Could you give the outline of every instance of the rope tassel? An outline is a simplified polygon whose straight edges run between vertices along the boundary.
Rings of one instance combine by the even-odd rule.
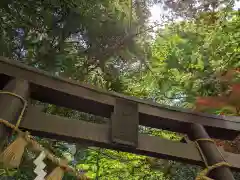
[[[3,165],[7,168],[11,169],[12,168],[16,168],[20,165],[25,148],[29,143],[32,147],[33,147],[34,151],[40,152],[44,152],[48,158],[50,160],[54,163],[59,167],[56,168],[48,175],[47,180],[61,180],[63,177],[65,171],[70,172],[74,175],[79,179],[85,180],[89,179],[84,175],[81,175],[77,170],[67,165],[67,161],[63,160],[57,158],[50,152],[43,147],[36,141],[33,138],[28,132],[24,132],[19,129],[18,127],[22,119],[27,106],[27,100],[17,94],[10,92],[4,91],[0,91],[0,94],[6,94],[17,97],[18,98],[23,102],[24,106],[19,117],[17,122],[16,125],[14,125],[10,123],[6,120],[0,118],[0,124],[2,124],[9,128],[13,129],[13,132],[15,132],[21,135],[17,137],[15,141],[8,146],[2,153],[0,151],[0,161],[1,165]],[[43,169],[40,169],[45,165],[44,163],[40,164],[42,166],[37,166],[39,167],[34,170],[41,173],[39,174],[45,177],[45,175]],[[34,162],[38,165],[39,165],[38,163]]]
[[[47,176],[46,180],[62,180],[62,179],[64,175],[64,171],[61,167],[57,167]]]
[[[21,135],[17,137],[15,141],[10,144],[4,151],[4,152],[1,153],[0,158],[0,162],[3,163],[4,167],[9,168],[15,168],[19,167],[19,166],[21,162],[22,158],[25,148],[28,143],[25,138]]]

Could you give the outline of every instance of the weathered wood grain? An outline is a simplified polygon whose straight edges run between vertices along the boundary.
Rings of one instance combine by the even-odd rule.
[[[181,161],[184,162],[204,166],[200,155],[194,143],[184,143],[172,141],[152,136],[141,134],[138,135],[138,144],[136,148],[129,146],[123,146],[116,144],[112,143],[109,134],[109,124],[96,124],[83,121],[79,120],[74,120],[62,117],[47,114],[40,112],[38,108],[32,106],[29,107],[23,122],[20,126],[24,129],[30,131],[34,135],[39,135],[43,137],[55,138],[60,140],[64,140],[68,142],[81,143],[86,143],[90,145],[119,150],[139,154],[151,156],[159,158]],[[233,169],[240,170],[240,156],[231,153],[227,153],[222,150],[221,151],[227,162],[231,164]]]

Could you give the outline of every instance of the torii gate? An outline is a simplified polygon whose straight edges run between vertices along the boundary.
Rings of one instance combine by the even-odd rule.
[[[201,113],[197,113],[190,111],[162,106],[156,103],[122,95],[117,93],[104,91],[87,85],[78,84],[78,83],[50,75],[45,72],[27,66],[15,61],[0,57],[0,89],[18,94],[27,99],[32,99],[65,107],[104,117],[109,118],[109,123],[105,124],[96,124],[84,121],[70,120],[64,117],[47,114],[41,111],[38,107],[30,105],[20,126],[22,129],[30,131],[34,135],[79,143],[83,142],[91,144],[95,146],[114,149],[166,159],[180,161],[198,165],[205,166],[199,148],[205,158],[209,166],[225,161],[230,164],[232,169],[240,170],[240,156],[217,149],[215,144],[207,140],[211,137],[222,139],[232,140],[239,134],[240,128],[240,117],[231,117],[208,115]],[[192,141],[198,140],[199,147],[194,143],[175,142],[157,137],[139,134],[138,129],[139,125],[163,129],[187,134]],[[12,123],[16,122],[16,117],[22,107],[20,100],[14,97],[0,94],[0,117],[7,120]],[[219,167],[210,172],[210,177],[220,180],[234,180],[229,167]],[[5,128],[0,124],[0,139],[5,136]]]

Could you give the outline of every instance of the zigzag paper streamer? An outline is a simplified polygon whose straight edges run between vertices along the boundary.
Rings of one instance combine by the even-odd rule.
[[[34,170],[34,173],[38,175],[37,176],[34,180],[44,180],[44,178],[46,175],[47,174],[44,170],[44,169],[46,166],[47,165],[43,162],[44,158],[45,160],[46,154],[42,151],[38,157],[34,160],[34,165],[35,163],[36,167]]]

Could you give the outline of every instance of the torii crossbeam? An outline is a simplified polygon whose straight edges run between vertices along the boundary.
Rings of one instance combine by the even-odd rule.
[[[182,161],[194,164],[204,165],[203,161],[195,144],[176,142],[146,135],[139,134],[138,129],[139,125],[168,130],[189,135],[193,140],[200,139],[209,139],[209,137],[232,140],[239,134],[240,128],[240,117],[230,117],[209,115],[201,113],[196,113],[189,110],[178,109],[164,106],[148,101],[126,96],[113,92],[109,92],[58,77],[47,74],[47,73],[25,65],[19,62],[0,57],[0,89],[7,91],[16,93],[28,99],[28,98],[73,109],[95,115],[105,117],[109,119],[109,123],[105,124],[96,124],[84,121],[68,119],[62,117],[50,115],[42,112],[36,107],[30,105],[20,127],[29,131],[34,135],[38,135],[63,140],[70,142],[84,142],[103,147],[121,150],[134,153],[143,154],[156,157]],[[225,152],[222,150],[218,151],[215,145],[210,142],[200,142],[199,145],[209,164],[213,165],[224,160],[231,165],[232,168],[240,170],[240,157],[234,154]],[[21,103],[18,99],[4,95],[0,95],[0,117],[14,123],[16,116],[21,108]],[[234,179],[228,167],[222,167],[213,171],[213,176],[219,180]],[[0,127],[0,139],[4,134],[4,129]]]

